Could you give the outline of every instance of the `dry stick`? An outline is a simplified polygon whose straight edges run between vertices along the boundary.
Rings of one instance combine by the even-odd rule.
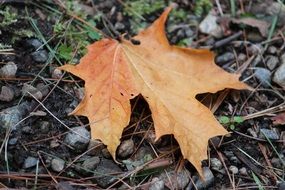
[[[48,173],[49,175],[56,184],[58,184],[58,182],[50,172],[47,168],[40,154],[41,151],[38,151],[37,153],[44,167]]]
[[[240,37],[243,33],[244,32],[240,31],[228,37],[223,39],[216,42],[215,43],[211,48],[212,49],[218,48],[223,46]]]

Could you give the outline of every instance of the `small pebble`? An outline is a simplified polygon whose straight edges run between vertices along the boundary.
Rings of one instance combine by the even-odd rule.
[[[22,88],[22,92],[23,96],[35,98],[38,100],[41,100],[43,97],[42,93],[36,88],[26,83],[25,83]]]
[[[285,190],[285,182],[284,181],[280,183],[278,185],[278,190]]]
[[[41,121],[39,124],[40,128],[42,133],[46,133],[49,132],[50,128],[50,123],[47,121]]]
[[[13,89],[7,86],[2,86],[0,94],[0,101],[11,102],[9,101],[13,100],[15,94]]]
[[[227,52],[223,54],[218,56],[217,58],[216,56],[216,62],[219,64],[224,64],[229,62],[230,61],[234,60],[235,58],[234,54],[231,52]]]
[[[70,146],[72,146],[75,150],[79,152],[84,150],[87,147],[90,140],[90,132],[83,127],[76,127],[72,128],[72,131],[69,131],[69,132],[66,136],[64,140],[64,142]]]
[[[212,158],[210,159],[211,167],[211,168],[218,171],[219,170],[223,167],[223,166],[220,160],[216,158]]]
[[[277,48],[274,46],[269,46],[267,50],[268,53],[271,54],[276,54],[277,52]]]
[[[100,162],[100,158],[96,156],[94,157],[92,157],[85,160],[82,164],[82,168],[88,171],[92,171],[93,170],[98,166]]]
[[[7,78],[11,78],[15,77],[15,75],[17,71],[17,65],[13,62],[8,62],[7,64],[3,66],[0,70],[0,77]]]
[[[278,158],[275,157],[271,159],[271,164],[272,162],[273,167],[278,168],[282,168],[282,161]],[[285,163],[284,157],[283,159],[284,163]]]
[[[29,156],[29,157],[26,158],[24,162],[23,168],[25,168],[25,169],[33,167],[37,165],[38,159],[34,157]]]
[[[47,61],[48,57],[48,54],[46,50],[39,50],[37,51],[32,53],[31,55],[34,61],[39,63],[43,63]]]
[[[60,79],[63,75],[63,72],[60,70],[56,68],[52,70],[52,75],[51,73],[52,77],[52,78],[56,79]]]
[[[40,48],[40,46],[41,48],[43,44],[39,39],[33,38],[29,38],[31,39],[27,39],[26,42],[25,47],[30,48],[32,48],[34,51]]]
[[[202,33],[209,34],[217,38],[219,38],[223,36],[223,31],[220,25],[217,24],[217,21],[218,17],[212,14],[214,13],[210,12],[209,13],[199,25],[199,29]]]
[[[13,138],[9,139],[8,145],[9,144],[10,145],[16,145],[18,141],[18,138]]]
[[[195,185],[197,188],[198,189],[207,189],[214,181],[214,176],[211,170],[207,167],[203,167],[203,170],[204,180],[199,177],[198,176],[196,181],[195,179]]]
[[[275,69],[279,62],[279,61],[278,57],[270,55],[271,56],[267,56],[266,59],[266,64],[269,69],[270,71],[271,69],[271,71]]]
[[[239,173],[242,175],[247,176],[248,174],[247,169],[244,167],[243,167],[239,169]]]
[[[270,140],[279,140],[279,136],[276,131],[268,129],[260,129],[259,136],[259,138],[266,139],[266,137]]]
[[[264,68],[259,67],[255,67],[255,71],[254,74],[255,76],[261,84],[265,87],[269,87],[271,83],[271,72],[268,70]]]
[[[154,177],[151,181],[151,185],[149,186],[149,190],[163,190],[165,189],[164,185],[164,181],[159,179],[160,178]]]
[[[31,126],[26,126],[22,128],[22,132],[26,134],[33,134],[33,130],[32,130]]]
[[[53,159],[52,159],[51,163],[51,167],[53,171],[58,172],[62,171],[63,170],[65,165],[65,161],[59,158],[55,158]]]
[[[122,141],[120,145],[117,150],[118,156],[122,158],[125,158],[129,156],[134,152],[135,146],[134,141],[131,139],[126,140]]]
[[[251,128],[248,128],[247,131],[250,135],[256,138],[258,137],[257,133]]]
[[[108,159],[112,158],[112,156],[108,150],[107,148],[103,148],[105,149],[101,149],[103,150],[101,151],[104,158]]]
[[[47,84],[46,86],[44,83],[39,83],[36,85],[36,89],[40,92],[41,92],[41,93],[43,97],[47,96],[49,92],[49,88]]]
[[[246,61],[247,57],[245,54],[241,53],[238,55],[238,61],[242,63]]]
[[[172,187],[174,188],[172,189],[185,189],[185,188],[188,184],[190,180],[189,178],[190,174],[188,170],[184,169],[180,170],[182,171],[177,172],[173,170],[174,171],[167,171],[168,175],[166,175],[164,171],[159,177],[159,179],[164,181],[165,186]]]
[[[125,29],[125,25],[121,22],[116,22],[114,27],[115,27],[116,30],[121,31]]]
[[[229,171],[233,174],[238,174],[239,171],[237,167],[232,165],[229,167]]]
[[[90,142],[89,142],[87,150],[88,150],[88,155],[94,156],[98,156],[101,152],[101,151],[104,147],[101,141],[97,140],[90,140]],[[90,150],[91,149],[93,150]]]
[[[282,87],[285,88],[285,62],[283,62],[277,69],[275,72],[273,77],[273,81]],[[282,58],[284,56],[283,54]]]

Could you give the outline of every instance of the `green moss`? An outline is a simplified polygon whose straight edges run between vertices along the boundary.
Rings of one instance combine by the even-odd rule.
[[[9,6],[6,6],[4,10],[0,10],[0,15],[3,17],[1,22],[0,23],[0,27],[3,27],[8,26],[12,24],[17,22],[17,14],[18,16],[17,12],[12,11]]]
[[[195,4],[195,8],[194,9],[195,15],[200,17],[204,14],[207,14],[213,6],[212,2],[210,1],[212,0],[197,0]]]

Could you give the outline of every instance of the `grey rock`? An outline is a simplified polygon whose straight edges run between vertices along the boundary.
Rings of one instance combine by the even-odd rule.
[[[252,64],[254,67],[258,65],[260,65],[258,64],[262,62],[262,56],[258,54],[254,59],[252,62]]]
[[[234,156],[234,153],[231,151],[224,151],[223,154],[224,152],[225,156],[229,158]]]
[[[33,97],[39,100],[41,100],[43,98],[43,94],[36,88],[26,83],[25,83],[22,88],[22,95],[28,97]]]
[[[199,178],[194,182],[198,190],[199,189],[207,189],[214,181],[214,176],[211,170],[207,167],[203,167],[203,170],[204,180],[200,179],[202,178]]]
[[[238,174],[239,171],[237,167],[232,165],[229,167],[229,171],[233,174]]]
[[[285,88],[285,62],[283,62],[283,60],[284,54],[281,59],[282,61],[281,65],[279,66],[274,74],[273,79],[273,81],[279,85],[283,88]]]
[[[271,56],[267,56],[266,59],[266,64],[267,66],[271,71],[274,70],[279,62],[279,61],[278,57],[270,55]]]
[[[116,30],[120,31],[125,29],[125,25],[121,22],[116,22],[114,27],[115,27]]]
[[[33,52],[31,55],[34,61],[39,63],[43,63],[47,61],[48,57],[48,54],[46,50],[40,50]]]
[[[58,172],[62,171],[63,170],[65,165],[65,161],[59,158],[55,158],[51,160],[51,167],[53,171]]]
[[[275,157],[271,159],[271,164],[272,162],[273,167],[278,168],[280,168],[278,169],[282,168],[282,161],[278,158]],[[285,164],[285,160],[283,156],[283,159],[282,157],[280,158],[284,160],[283,161]]]
[[[0,111],[0,127],[5,128],[5,129],[10,128],[13,130],[14,130],[18,127],[16,125],[23,117],[28,111],[30,109],[27,102],[23,102],[18,106],[14,106]]]
[[[47,121],[41,121],[39,124],[41,132],[44,133],[45,133],[49,132],[51,124],[50,126],[50,123]]]
[[[26,42],[25,46],[28,48],[33,48],[31,49],[36,50],[40,48],[40,46],[41,48],[43,44],[39,39],[33,38],[29,39],[27,39]]]
[[[13,138],[9,139],[8,145],[9,144],[10,145],[16,145],[18,141],[18,138]]]
[[[88,155],[94,156],[98,156],[101,152],[101,151],[104,147],[101,141],[97,140],[90,140],[90,142],[89,142],[87,150],[88,150]],[[90,150],[91,149],[93,150]]]
[[[122,141],[119,147],[118,148],[117,152],[119,157],[124,158],[128,157],[129,156],[134,152],[135,146],[134,141],[131,139],[126,140]]]
[[[25,169],[33,167],[37,165],[38,159],[34,157],[29,156],[29,157],[26,158],[24,162],[23,168]]]
[[[154,177],[151,182],[151,185],[149,186],[149,190],[164,190],[165,189],[164,186],[164,181],[159,179],[160,178]]]
[[[12,100],[13,100],[15,94],[13,89],[7,86],[2,86],[0,94],[0,101],[3,101],[8,102]]]
[[[247,176],[248,174],[247,169],[244,167],[243,167],[239,169],[239,173],[242,175]]]
[[[106,188],[113,183],[118,180],[122,171],[113,161],[109,160],[102,158],[104,159],[101,159],[100,163],[96,168],[94,171],[94,177],[96,177],[96,180],[97,184],[104,188]]]
[[[277,132],[273,130],[267,129],[260,129],[259,136],[259,138],[266,139],[266,137],[270,140],[279,140],[279,136]]]
[[[103,150],[101,151],[104,158],[108,159],[112,158],[112,156],[108,150],[107,148],[103,148],[105,149],[101,149]]]
[[[219,170],[222,169],[223,166],[220,160],[216,158],[212,158],[210,159],[211,167],[211,168],[215,170]]]
[[[65,143],[71,146],[77,151],[81,151],[83,150],[87,147],[90,140],[90,132],[83,127],[74,127],[66,136],[64,140]]]
[[[277,48],[274,46],[269,46],[267,50],[268,53],[271,54],[276,54],[277,52]]]
[[[100,162],[100,158],[96,156],[94,157],[92,157],[85,160],[82,164],[82,169],[89,171],[91,171],[95,169],[99,164]]]
[[[241,53],[238,55],[238,61],[242,63],[246,61],[247,57],[245,54]]]
[[[159,177],[159,179],[163,180],[166,187],[172,187],[174,189],[184,189],[188,184],[190,180],[189,178],[190,174],[187,169],[182,169],[180,172],[170,171],[167,172],[168,176],[164,171]]]
[[[247,131],[250,135],[256,138],[257,137],[259,136],[257,134],[252,128],[248,128]]]
[[[60,79],[63,75],[63,72],[60,70],[56,68],[54,69],[53,69],[51,74],[52,78],[56,79]]]
[[[32,130],[31,126],[26,126],[22,128],[22,132],[26,134],[33,134],[33,130]]]
[[[267,87],[269,87],[271,82],[271,72],[268,70],[264,68],[259,67],[255,67],[254,76],[255,74],[255,76],[262,85],[262,86]]]
[[[36,89],[40,92],[41,92],[41,93],[43,97],[47,96],[49,92],[49,88],[47,84],[46,86],[44,83],[39,83],[36,85]]]
[[[278,184],[278,190],[284,190],[285,188],[285,182],[284,181]]]
[[[247,36],[248,41],[255,42],[260,42],[264,39],[259,32],[249,32],[248,31]]]
[[[231,52],[227,52],[223,54],[218,56],[217,58],[216,56],[216,62],[220,64],[222,64],[226,63],[235,59],[235,57],[233,53]]]
[[[15,77],[15,75],[17,71],[17,65],[13,62],[8,62],[7,64],[3,66],[0,70],[0,76],[4,78],[10,78]]]
[[[222,37],[223,33],[223,31],[220,25],[217,24],[217,21],[218,17],[212,14],[214,13],[210,12],[199,25],[199,29],[202,33],[209,34],[213,36],[218,38]]]

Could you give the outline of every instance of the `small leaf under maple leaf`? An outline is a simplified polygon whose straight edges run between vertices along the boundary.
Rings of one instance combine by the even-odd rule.
[[[123,129],[128,125],[131,113],[131,109],[130,100],[140,93],[147,101],[151,110],[157,139],[164,135],[173,134],[180,146],[183,156],[191,162],[202,176],[201,161],[207,158],[207,152],[208,140],[212,137],[219,135],[225,135],[227,132],[214,117],[210,110],[194,98],[197,94],[209,92],[213,93],[225,88],[246,89],[247,85],[239,81],[239,75],[228,73],[214,64],[214,54],[208,50],[199,50],[188,48],[183,48],[170,45],[165,34],[165,22],[170,11],[169,7],[151,26],[133,38],[140,41],[140,45],[135,45],[126,40],[119,41],[112,39],[103,39],[93,44],[88,47],[88,53],[80,60],[80,64],[75,66],[69,65],[62,66],[61,69],[72,73],[85,81],[85,97],[72,114],[87,116],[90,122],[92,139],[101,139],[115,159],[116,148],[119,144]]]

